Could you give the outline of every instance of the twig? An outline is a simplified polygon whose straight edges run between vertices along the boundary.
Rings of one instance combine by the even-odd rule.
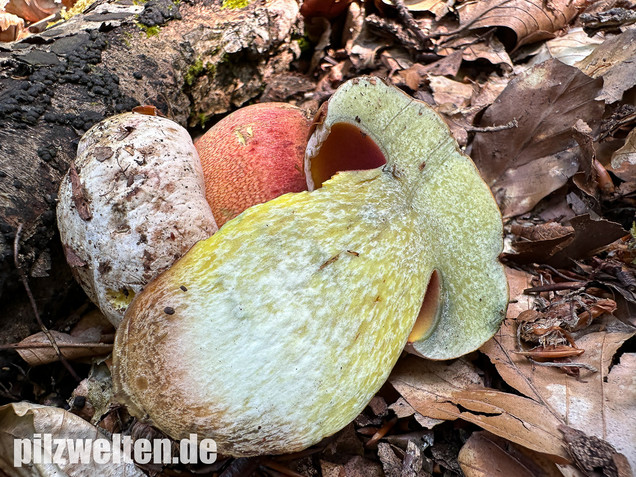
[[[72,376],[80,383],[81,379],[74,370],[68,361],[62,354],[53,336],[41,320],[34,297],[31,291],[26,275],[19,262],[19,243],[23,225],[21,222],[17,229],[14,241],[14,262],[16,269],[24,287],[28,297],[36,319],[41,329],[47,337],[59,358],[62,363]]]
[[[579,276],[581,275],[574,276],[576,277],[566,275],[555,268],[547,264],[543,264],[539,265],[539,268],[543,268],[547,269],[552,272],[565,279],[566,280],[570,281],[574,278],[583,278]]]
[[[569,363],[547,362],[543,362],[537,361],[529,357],[526,358],[534,364],[541,366],[550,367],[556,367],[579,368],[583,368],[595,373],[599,370],[593,366],[589,365],[585,363]]]
[[[523,294],[530,294],[544,292],[564,290],[576,290],[585,288],[588,282],[562,282],[558,283],[551,283],[530,288],[524,289]]]
[[[50,348],[53,346],[50,344],[38,343],[11,343],[9,344],[0,345],[0,350],[17,349],[33,349]],[[106,348],[111,349],[113,346],[113,344],[105,343],[59,343],[57,345],[58,349],[67,348]]]
[[[482,127],[470,127],[466,128],[466,132],[496,132],[500,131],[514,128],[518,127],[518,120],[514,119],[506,124],[501,125]]]
[[[423,32],[419,25],[415,21],[411,13],[405,5],[403,0],[390,0],[396,8],[399,17],[401,21],[408,30],[413,33],[420,43],[421,46],[423,47],[429,42],[431,37]]]

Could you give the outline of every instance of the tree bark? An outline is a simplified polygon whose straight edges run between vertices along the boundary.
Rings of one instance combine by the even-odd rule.
[[[291,37],[302,32],[296,0],[254,0],[245,8],[222,8],[219,2],[152,0],[140,6],[125,0],[119,3],[99,0],[84,13],[18,43],[0,47],[0,344],[22,338],[38,327],[16,271],[13,248],[16,231],[21,223],[23,230],[19,250],[19,260],[28,277],[39,308],[45,320],[78,306],[82,296],[65,262],[56,232],[55,209],[59,182],[73,160],[78,140],[85,131],[105,117],[130,110],[139,104],[150,104],[183,125],[195,126],[259,96],[272,77],[287,71],[300,51]]]

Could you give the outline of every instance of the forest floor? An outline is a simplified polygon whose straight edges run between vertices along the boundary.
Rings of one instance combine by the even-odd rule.
[[[453,476],[629,476],[636,465],[636,238],[636,4],[629,0],[574,1],[570,0],[413,0],[386,2],[306,0],[302,8],[306,34],[297,40],[300,54],[290,70],[265,86],[259,101],[285,101],[314,112],[345,81],[364,73],[379,76],[435,108],[446,121],[463,151],[472,158],[496,199],[504,217],[505,247],[502,256],[511,292],[506,320],[496,335],[476,352],[449,362],[428,361],[405,353],[382,389],[353,423],[318,445],[294,455],[231,459],[222,457],[212,465],[140,466],[148,475],[386,477]],[[20,352],[25,361],[13,382],[0,382],[3,403],[24,400],[68,410],[107,431],[121,430],[139,436],[157,435],[142,424],[132,424],[124,409],[109,401],[109,359],[97,358],[114,332],[103,328],[89,302],[55,331],[73,334],[99,329],[100,343],[82,350],[84,363],[72,362],[73,371],[82,381],[79,386],[62,363],[49,363],[52,351],[32,345],[49,341],[39,334]],[[8,422],[21,423],[18,411],[4,406],[0,414]],[[197,125],[190,132],[199,136],[205,129]],[[0,455],[7,444],[0,434]]]

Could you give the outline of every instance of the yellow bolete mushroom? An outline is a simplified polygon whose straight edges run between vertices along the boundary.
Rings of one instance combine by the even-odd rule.
[[[113,361],[113,380],[116,393],[134,416],[146,420],[177,440],[193,433],[215,439],[220,453],[242,456],[299,451],[338,431],[356,417],[383,384],[408,341],[421,356],[446,360],[476,349],[496,332],[507,305],[507,287],[503,269],[497,259],[502,247],[502,222],[496,203],[469,157],[461,154],[446,125],[430,107],[373,77],[353,79],[338,89],[319,118],[307,149],[306,170],[316,190],[286,195],[248,209],[209,238],[200,242],[135,297],[117,333]],[[352,168],[338,150],[359,150],[356,169],[331,175],[333,171]]]

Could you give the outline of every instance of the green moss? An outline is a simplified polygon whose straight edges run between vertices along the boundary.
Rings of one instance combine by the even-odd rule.
[[[306,35],[291,39],[296,40],[299,47],[302,53],[308,52],[313,50],[313,45],[312,41],[308,38],[309,37]]]
[[[207,115],[203,113],[199,113],[197,117],[198,118],[198,122],[201,128],[204,129],[205,127],[205,125],[208,119]]]
[[[131,47],[132,49],[132,45],[130,41],[132,39],[132,35],[131,33],[127,31],[126,33],[125,31],[122,37],[122,40],[125,46],[130,49]]]
[[[222,8],[235,9],[239,9],[244,8],[248,6],[250,2],[250,0],[223,0],[222,7]]]
[[[195,63],[189,67],[184,77],[184,80],[187,85],[190,86],[194,83],[195,79],[203,72],[203,63],[201,59],[197,59]]]
[[[186,72],[184,77],[184,81],[187,86],[192,86],[197,78],[203,74],[214,76],[216,72],[216,67],[213,63],[209,63],[204,66],[203,62],[199,57],[194,64],[190,66]]]
[[[139,28],[145,32],[148,38],[154,36],[158,35],[160,31],[160,27],[156,25],[151,27],[139,22],[135,23]]]
[[[151,37],[159,34],[160,28],[161,27],[154,25],[156,26],[148,27],[146,29],[146,33],[147,37]]]

